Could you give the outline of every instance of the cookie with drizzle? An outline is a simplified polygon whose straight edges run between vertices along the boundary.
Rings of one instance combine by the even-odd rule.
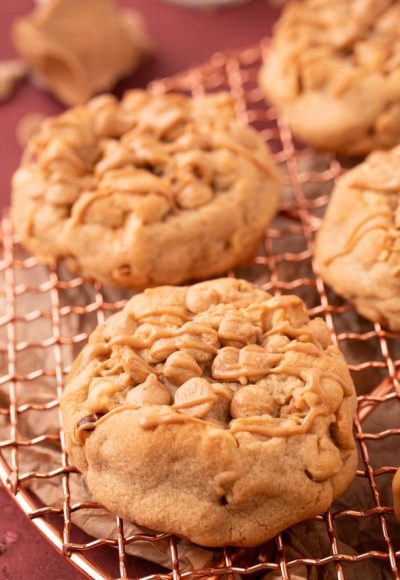
[[[61,404],[68,450],[72,460],[86,476],[89,488],[98,501],[115,513],[151,529],[178,534],[204,546],[249,546],[264,542],[290,525],[323,512],[349,485],[355,474],[357,458],[352,428],[356,399],[354,388],[345,360],[331,340],[329,329],[321,319],[310,320],[302,300],[295,296],[273,297],[244,280],[220,279],[184,287],[159,287],[134,296],[122,310],[96,329],[72,368]]]
[[[373,153],[362,163],[356,166],[340,178],[333,192],[317,238],[316,255],[322,277],[336,292],[352,302],[359,313],[374,322],[378,322],[394,330],[400,330],[400,169],[400,146],[388,151],[378,151]]]

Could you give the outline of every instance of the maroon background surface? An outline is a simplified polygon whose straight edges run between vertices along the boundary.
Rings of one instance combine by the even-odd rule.
[[[272,24],[277,17],[277,10],[271,7],[266,0],[253,0],[247,4],[215,10],[204,10],[186,8],[156,0],[120,0],[121,5],[135,7],[141,11],[155,45],[154,54],[134,76],[119,85],[118,92],[127,87],[144,86],[153,79],[170,75],[207,60],[215,51],[235,49],[252,45],[270,33]],[[52,580],[80,578],[79,574],[56,553],[33,527],[0,486],[0,578],[7,580],[21,579],[40,580],[44,578]],[[28,81],[23,83],[9,102],[0,105],[0,208],[9,206],[10,178],[18,164],[21,152],[16,140],[15,129],[18,120],[29,113],[37,112],[53,116],[64,109],[52,96],[34,87]],[[0,0],[0,60],[16,57],[9,36],[10,27],[14,18],[31,10],[34,4],[32,0]]]

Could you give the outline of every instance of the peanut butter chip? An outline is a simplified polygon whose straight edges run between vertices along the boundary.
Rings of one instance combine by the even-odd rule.
[[[176,197],[178,205],[182,208],[187,209],[193,209],[204,205],[212,200],[213,196],[213,192],[209,186],[203,184],[199,181],[195,182],[196,181],[187,185],[182,188],[182,190],[177,193]]]
[[[257,385],[249,385],[237,391],[234,395],[231,404],[230,410],[233,418],[250,417],[268,414],[272,413],[274,406],[274,401],[272,395],[267,389]]]
[[[221,321],[218,331],[219,340],[226,346],[240,346],[256,342],[256,333],[260,331],[260,330],[244,317],[238,313],[229,312]]]
[[[206,420],[211,421],[215,421],[220,424],[227,425],[230,420],[230,406],[232,398],[232,392],[230,388],[226,385],[221,383],[211,383],[211,386],[217,398],[215,403],[210,411],[206,416]]]
[[[129,377],[124,373],[118,375],[94,378],[91,382],[89,389],[89,394],[86,403],[87,408],[90,413],[95,413],[101,411],[108,411],[119,404],[119,393],[129,384]],[[114,372],[113,370],[108,372]]]
[[[147,377],[145,382],[131,389],[128,393],[126,399],[126,403],[130,405],[136,405],[140,407],[144,406],[163,405],[168,405],[170,402],[170,395],[164,385],[159,382],[155,374],[152,374]]]
[[[177,351],[169,356],[165,362],[163,370],[164,376],[171,382],[176,385],[180,386],[193,377],[200,377],[202,374],[202,370],[193,357],[188,353],[184,351]]]
[[[135,353],[130,349],[124,349],[121,357],[121,361],[124,371],[128,373],[132,379],[136,384],[140,384],[145,382],[149,375],[153,374],[153,370],[151,366],[147,365],[144,360]]]
[[[180,412],[194,417],[201,418],[206,416],[211,410],[217,399],[217,397],[209,383],[206,379],[198,378],[192,378],[177,389],[174,400],[174,408]]]

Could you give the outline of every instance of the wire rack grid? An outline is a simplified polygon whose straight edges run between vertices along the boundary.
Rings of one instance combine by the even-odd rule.
[[[273,571],[276,578],[288,579],[302,565],[310,577],[324,577],[324,570],[328,570],[331,578],[353,578],[359,564],[371,566],[378,561],[386,577],[399,578],[400,541],[393,536],[394,519],[391,501],[384,501],[380,482],[392,478],[397,465],[378,464],[371,457],[371,445],[380,446],[400,434],[400,428],[388,420],[381,430],[369,430],[365,426],[378,411],[397,404],[399,396],[400,335],[358,318],[350,305],[343,302],[324,285],[313,257],[314,237],[334,182],[345,168],[337,158],[318,154],[295,143],[286,122],[264,100],[257,83],[257,76],[263,52],[269,48],[265,43],[238,53],[217,54],[205,65],[172,78],[155,82],[149,87],[154,92],[178,91],[190,94],[228,90],[235,100],[238,116],[258,129],[268,143],[285,177],[286,191],[278,216],[266,233],[262,250],[250,266],[229,274],[253,279],[272,294],[297,293],[305,300],[311,314],[324,317],[330,329],[334,342],[344,349],[359,395],[355,431],[360,453],[360,465],[356,479],[366,483],[367,502],[342,509],[335,507],[313,520],[328,540],[322,553],[291,556],[286,549],[284,533],[265,545],[252,550],[229,549],[217,551],[212,565],[206,569],[186,570],[181,565],[178,542],[173,536],[148,534],[124,535],[124,521],[116,518],[116,537],[95,539],[86,537],[76,542],[71,516],[80,510],[96,510],[100,506],[90,501],[72,503],[70,491],[70,476],[77,471],[68,461],[62,432],[44,432],[32,437],[23,436],[20,425],[27,414],[38,417],[57,409],[68,367],[64,360],[65,348],[81,349],[89,332],[63,333],[64,321],[71,316],[78,318],[89,317],[92,328],[124,304],[124,299],[114,302],[107,298],[107,289],[78,277],[66,278],[60,268],[44,269],[22,251],[7,215],[1,221],[0,298],[5,310],[0,315],[0,350],[3,372],[0,378],[0,387],[8,396],[0,400],[0,423],[8,425],[8,436],[0,440],[0,479],[22,509],[59,552],[83,573],[92,578],[137,577],[151,579],[202,577],[233,577],[237,574],[260,578]],[[128,545],[140,542],[154,543],[169,541],[170,570],[147,567],[143,572],[126,552]],[[337,528],[346,519],[357,525],[362,521],[373,522],[379,527],[380,542],[361,551],[343,550],[343,538]],[[60,467],[50,472],[24,471],[22,458],[35,447],[45,443],[54,446],[60,452]],[[33,480],[53,480],[61,489],[63,500],[60,505],[44,505],[27,489]],[[32,350],[53,353],[51,368],[31,368],[20,364],[21,356]],[[43,380],[49,381],[53,390],[52,399],[37,403],[34,397],[35,384]],[[27,297],[46,297],[48,306],[20,310],[20,306],[27,303]],[[35,325],[44,321],[48,322],[48,335],[35,337]],[[74,302],[74,292],[84,291],[83,303]],[[38,283],[35,273],[39,267],[45,272]],[[26,275],[35,282],[26,284]],[[107,549],[107,557],[98,556]],[[377,577],[371,567],[371,578]]]

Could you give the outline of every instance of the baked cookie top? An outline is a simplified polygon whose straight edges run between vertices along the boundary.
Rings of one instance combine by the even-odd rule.
[[[346,173],[339,181],[334,190],[317,239],[317,256],[323,277],[338,292],[354,302],[360,313],[374,321],[381,322],[394,329],[400,329],[400,146],[388,151],[378,151],[370,154],[366,160]]]
[[[308,142],[324,148],[353,153],[367,152],[376,147],[391,147],[400,140],[400,39],[398,33],[400,26],[400,3],[396,0],[305,0],[288,3],[278,24],[261,81],[271,99],[287,113],[295,131]]]
[[[207,224],[213,229],[217,216],[221,223],[230,211],[240,219],[254,221],[256,238],[276,209],[280,189],[278,173],[262,139],[254,130],[236,121],[233,100],[225,93],[190,98],[177,94],[155,95],[145,91],[135,90],[126,93],[121,102],[109,95],[97,97],[84,106],[74,108],[57,117],[46,120],[25,151],[21,165],[13,178],[13,211],[15,226],[24,243],[46,263],[64,255],[74,262],[77,270],[115,284],[144,286],[152,280],[140,281],[147,267],[150,277],[158,267],[155,254],[170,243],[187,222],[189,237],[199,238],[202,223],[205,236]],[[180,280],[171,267],[170,278],[163,274],[164,280],[179,281],[190,273],[184,272]],[[255,205],[262,218],[253,218],[249,203]],[[144,231],[155,238],[152,247]],[[213,256],[216,266],[223,260],[221,256]],[[238,247],[230,253],[228,248],[227,255],[240,254]],[[96,254],[97,263],[85,253]],[[192,212],[197,212],[199,216],[195,222]],[[244,224],[235,223],[238,230]],[[197,276],[194,264],[192,275]]]
[[[150,528],[178,533],[204,545],[253,544],[263,541],[285,527],[326,507],[348,484],[354,475],[355,457],[352,422],[355,405],[355,392],[344,358],[331,341],[329,330],[321,319],[310,320],[303,302],[296,296],[273,297],[244,280],[220,279],[187,287],[159,287],[134,296],[122,310],[97,329],[73,366],[62,404],[68,446],[73,460],[83,472],[87,472],[90,489],[106,506]],[[113,473],[130,499],[114,502],[108,495],[102,470]],[[285,513],[281,501],[291,502],[310,492],[316,503],[301,502]],[[162,515],[144,507],[143,495],[152,496],[163,506]],[[185,515],[179,506],[189,498],[194,502],[200,493],[199,507],[190,507]],[[135,496],[125,488],[133,465],[135,469]],[[148,470],[157,455],[159,474],[149,475]],[[199,508],[211,510],[206,522],[199,521]],[[185,477],[175,480],[173,473],[185,464]],[[124,432],[124,441],[113,435],[117,424]],[[275,462],[273,483],[271,479],[271,461]],[[171,475],[162,480],[172,461]],[[117,462],[124,473],[120,478],[116,470]],[[193,448],[189,451],[186,436]]]

